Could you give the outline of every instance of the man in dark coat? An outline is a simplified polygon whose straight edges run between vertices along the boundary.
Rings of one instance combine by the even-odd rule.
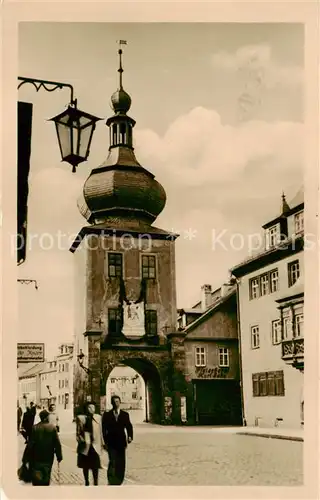
[[[109,485],[122,485],[125,476],[126,454],[125,456],[127,443],[131,443],[133,439],[133,429],[128,413],[120,409],[121,401],[118,396],[112,396],[111,400],[112,406],[112,410],[105,412],[102,417],[102,427],[103,437],[109,458],[108,473],[107,472]]]
[[[29,441],[34,423],[36,412],[36,408],[33,403],[32,401],[29,408],[28,406],[23,416],[22,425],[22,429],[23,429],[21,433],[25,439],[26,444]]]
[[[32,485],[37,486],[50,486],[51,472],[55,454],[59,464],[62,460],[62,452],[61,445],[55,425],[49,423],[49,415],[48,411],[44,410],[40,412],[40,422],[33,427],[31,436],[25,451],[23,458],[23,464],[29,463],[29,468],[31,472],[32,480]]]

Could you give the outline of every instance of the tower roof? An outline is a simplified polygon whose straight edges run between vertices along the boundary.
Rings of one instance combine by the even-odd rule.
[[[131,105],[131,98],[123,88],[122,77],[123,72],[122,63],[122,52],[121,48],[118,52],[120,62],[118,71],[120,76],[118,90],[112,95],[111,100],[115,114],[107,120],[106,124],[110,129],[110,142],[109,153],[105,161],[99,166],[93,169],[84,185],[82,195],[78,202],[79,211],[87,220],[91,224],[105,223],[109,220],[126,221],[134,219],[138,219],[148,224],[152,224],[164,208],[166,201],[166,194],[164,189],[151,172],[140,165],[135,156],[132,141],[132,130],[136,122],[126,114]]]

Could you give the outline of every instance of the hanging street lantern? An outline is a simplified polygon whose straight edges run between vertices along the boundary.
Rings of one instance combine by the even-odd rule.
[[[92,137],[96,126],[96,122],[102,119],[82,111],[77,108],[77,102],[75,99],[65,111],[54,117],[49,120],[55,122],[58,139],[62,160],[72,165],[72,172],[76,172],[76,167],[82,162],[86,161],[89,155]]]

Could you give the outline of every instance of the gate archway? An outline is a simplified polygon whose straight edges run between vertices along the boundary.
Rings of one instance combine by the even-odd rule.
[[[128,357],[124,356],[124,357],[114,361],[113,363],[108,365],[108,368],[104,374],[104,392],[103,396],[106,396],[106,387],[107,381],[113,369],[120,365],[128,366],[137,372],[143,379],[145,386],[145,421],[152,423],[161,423],[163,417],[162,392],[163,394],[161,379],[158,369],[152,362],[145,358],[139,357]]]

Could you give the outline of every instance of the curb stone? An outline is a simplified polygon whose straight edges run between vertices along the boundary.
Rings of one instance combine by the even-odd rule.
[[[303,437],[295,436],[288,436],[276,434],[259,433],[249,432],[238,432],[235,434],[240,435],[251,436],[258,437],[287,440],[299,442],[304,442],[304,438]]]

